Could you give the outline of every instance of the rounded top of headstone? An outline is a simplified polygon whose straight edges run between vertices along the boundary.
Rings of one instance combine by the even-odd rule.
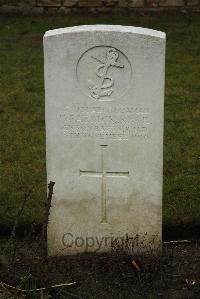
[[[47,31],[44,36],[44,38],[52,36],[54,36],[71,33],[84,32],[100,32],[98,31],[105,32],[114,32],[127,33],[131,33],[141,35],[146,35],[163,39],[165,39],[166,35],[164,32],[146,28],[130,26],[114,25],[80,25],[82,26],[77,26],[62,28]]]

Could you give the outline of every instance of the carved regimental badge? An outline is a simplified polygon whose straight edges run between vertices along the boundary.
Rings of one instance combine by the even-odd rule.
[[[100,99],[102,97],[109,96],[113,93],[114,89],[114,80],[111,75],[108,74],[111,67],[124,68],[124,64],[121,64],[118,60],[119,56],[119,52],[115,49],[113,48],[109,48],[107,49],[105,57],[101,58],[102,57],[91,57],[94,59],[98,62],[98,65],[95,73],[98,78],[99,78],[97,84],[90,80],[89,80],[88,84],[89,82],[88,88],[89,86],[91,96],[96,99]]]
[[[81,87],[85,94],[96,100],[101,101],[111,101],[118,98],[128,91],[130,84],[132,71],[131,66],[126,56],[122,52],[117,49],[113,47],[103,46],[98,46],[100,47],[95,47],[85,52],[80,58],[77,65],[77,75],[78,81]]]

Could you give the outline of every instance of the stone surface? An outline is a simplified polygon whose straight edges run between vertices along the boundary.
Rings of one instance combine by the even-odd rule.
[[[116,6],[116,5],[118,1],[114,0],[104,0],[106,1],[102,1],[103,6],[112,7]]]
[[[160,1],[159,5],[165,7],[169,7],[180,6],[184,6],[184,0],[160,0]]]
[[[159,3],[160,0],[146,0],[146,3],[148,7],[153,7],[151,8],[158,7]]]
[[[65,0],[63,3],[64,6],[68,7],[72,7],[76,5],[78,1],[79,0]]]
[[[48,6],[53,7],[59,7],[61,4],[61,0],[38,0],[37,3],[38,6],[42,6],[46,7],[44,6],[50,7]]]
[[[33,7],[31,10],[31,14],[34,15],[42,15],[44,11],[44,8],[42,7]]]
[[[135,0],[130,3],[130,7],[144,7],[144,0]]]
[[[18,1],[16,4],[16,0],[14,3],[15,4],[19,5],[17,6],[21,6],[28,7],[26,6],[32,7],[36,6],[36,0],[29,0],[25,1]]]
[[[102,1],[100,0],[89,0],[91,1],[83,0],[79,0],[78,2],[78,6],[81,7],[98,7],[102,6]]]
[[[170,9],[184,13],[188,13],[188,11],[199,12],[199,0],[132,0],[17,0],[0,0],[0,14],[6,15],[7,14],[32,15],[33,14],[61,14],[66,15],[70,13],[76,14],[77,13],[89,13],[93,14],[104,13],[115,14],[131,12],[135,13],[156,12],[168,11]]]
[[[187,0],[187,5],[190,6],[197,6],[199,4],[199,0]]]
[[[122,7],[128,7],[129,3],[128,5],[128,0],[119,0],[119,6]]]
[[[119,0],[119,6],[122,7],[131,7],[129,8],[137,7],[135,8],[140,7],[144,7],[144,0]]]
[[[48,251],[50,255],[73,254],[86,251],[97,252],[109,251],[118,249],[131,252],[139,250],[158,249],[161,240],[162,216],[162,187],[164,88],[165,56],[165,34],[161,32],[142,28],[127,26],[120,26],[95,25],[66,28],[48,31],[44,37],[45,80],[46,116],[47,174],[47,181],[54,181],[55,185],[48,227]]]

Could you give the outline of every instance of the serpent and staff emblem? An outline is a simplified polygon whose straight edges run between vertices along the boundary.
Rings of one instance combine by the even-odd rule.
[[[114,89],[114,80],[110,74],[108,74],[110,68],[114,67],[115,68],[124,68],[124,65],[118,61],[119,59],[119,52],[114,48],[108,48],[106,52],[106,54],[103,58],[91,56],[94,59],[99,63],[100,63],[97,68],[95,73],[98,78],[97,84],[90,80],[88,82],[88,87],[90,91],[90,95],[95,99],[99,99],[102,97],[109,96],[113,93]]]

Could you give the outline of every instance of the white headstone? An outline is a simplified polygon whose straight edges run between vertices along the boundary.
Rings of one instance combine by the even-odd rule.
[[[164,91],[165,57],[165,33],[148,29],[128,26],[91,25],[59,29],[46,32],[44,39],[46,114],[47,180],[55,182],[53,198],[48,227],[48,249],[50,255],[72,254],[89,251],[94,252],[101,252],[114,250],[131,251],[158,249],[161,241],[162,217],[162,181],[163,147]]]

